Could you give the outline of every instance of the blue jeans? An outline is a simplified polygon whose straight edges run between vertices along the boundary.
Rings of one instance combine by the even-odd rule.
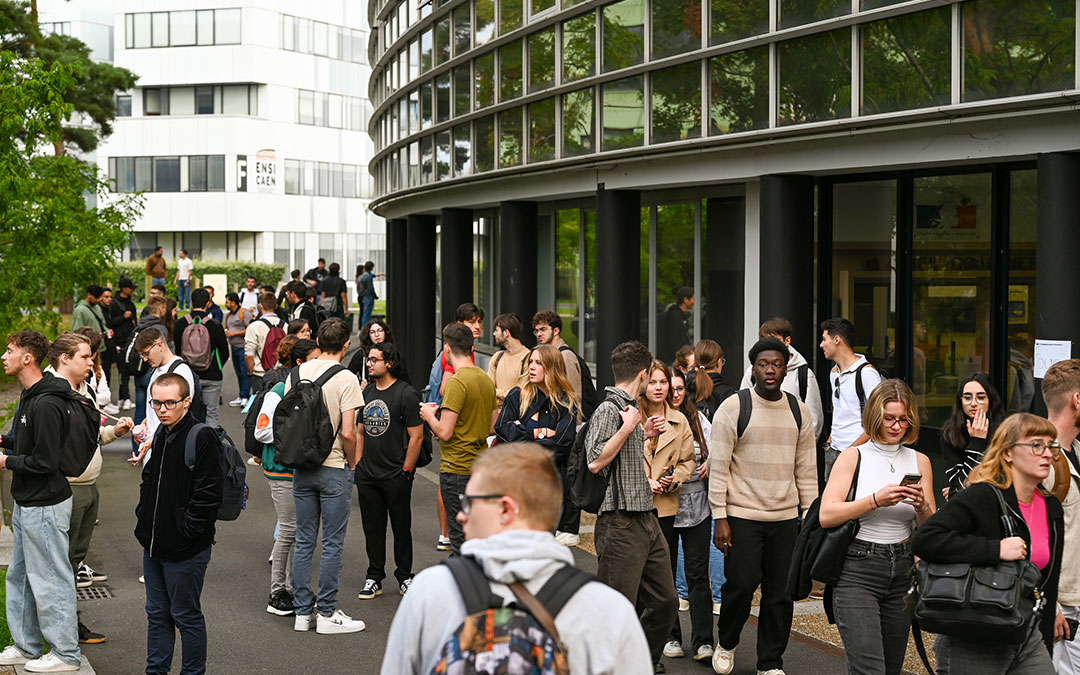
[[[709,547],[710,551],[710,573],[712,592],[713,603],[721,603],[721,589],[725,581],[723,555],[711,540],[712,538],[710,529],[710,542]],[[680,538],[677,561],[676,586],[679,597],[685,599],[689,597],[684,568],[684,557],[681,538]]]
[[[182,310],[191,308],[191,279],[186,280],[178,280],[177,285],[177,296],[178,308]]]
[[[244,346],[233,347],[231,355],[239,387],[239,397],[246,399],[250,396],[250,378],[248,373],[244,356]]]
[[[219,404],[222,392],[222,381],[206,380],[201,380],[202,394],[202,400],[206,408],[206,423],[212,427],[217,426],[219,422]]]
[[[82,661],[78,638],[74,574],[68,556],[69,547],[68,532],[73,499],[69,498],[59,504],[39,507],[22,507],[15,503],[12,514],[13,550],[6,578],[6,611],[9,628],[15,645],[25,656],[36,658],[42,655],[42,639],[47,640],[53,652],[65,663],[76,665]]]
[[[135,408],[133,412],[133,419],[136,425],[144,421],[146,416],[145,412],[150,377],[152,371],[148,370],[147,372],[141,375],[136,375],[135,380]],[[139,444],[132,433],[131,438],[132,448],[133,452],[137,451]]]
[[[365,296],[361,301],[362,314],[360,328],[367,324],[371,317],[373,310],[375,299],[372,297]]]
[[[168,674],[170,670],[175,644],[175,633],[179,628],[182,648],[181,675],[204,675],[206,671],[207,631],[200,600],[206,569],[211,557],[212,546],[208,546],[188,560],[172,562],[152,559],[144,549],[143,567],[145,583],[147,619],[148,617],[146,675]]]
[[[350,496],[354,481],[352,470],[321,466],[316,469],[296,469],[294,473],[293,492],[296,509],[296,537],[293,564],[294,606],[297,615],[311,615],[317,606],[319,613],[330,617],[337,608],[337,594],[347,526],[351,510]],[[312,560],[321,522],[322,528],[322,548],[319,572],[320,576],[317,596],[313,594],[311,587]]]

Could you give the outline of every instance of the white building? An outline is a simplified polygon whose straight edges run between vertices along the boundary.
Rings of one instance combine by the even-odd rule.
[[[367,166],[374,151],[367,129],[372,107],[368,98],[368,30],[365,3],[338,0],[307,4],[277,0],[92,0],[75,3],[62,0],[39,0],[39,20],[44,29],[77,36],[90,46],[95,57],[129,69],[140,76],[135,89],[120,96],[114,133],[101,144],[95,160],[119,192],[145,191],[145,208],[125,257],[139,260],[161,244],[169,260],[183,247],[193,257],[275,262],[306,271],[321,257],[342,264],[342,276],[351,280],[355,265],[371,259],[384,270],[385,232],[383,220],[368,210],[373,185]]]

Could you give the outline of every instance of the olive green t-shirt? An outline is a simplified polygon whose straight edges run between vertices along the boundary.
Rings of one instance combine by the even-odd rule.
[[[496,408],[496,393],[494,385],[486,373],[478,367],[472,366],[459,369],[446,383],[441,408],[456,412],[459,416],[450,439],[440,443],[441,460],[440,472],[469,476],[475,457],[486,448],[486,440],[490,432],[492,411]]]

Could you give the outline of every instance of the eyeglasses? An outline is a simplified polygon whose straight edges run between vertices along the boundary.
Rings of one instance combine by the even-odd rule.
[[[165,409],[166,410],[174,410],[181,401],[179,400],[158,400],[152,399],[150,402],[151,407],[157,410]]]
[[[981,403],[987,402],[988,398],[987,394],[983,393],[976,394],[964,393],[962,396],[962,400],[965,404],[974,401]]]
[[[1023,442],[1015,443],[1016,446],[1025,446],[1030,447],[1033,455],[1040,458],[1049,449],[1053,458],[1057,459],[1061,451],[1061,444],[1055,440],[1048,443],[1040,440],[1028,443]]]
[[[533,332],[534,335],[540,335],[540,334],[552,331],[552,328],[549,326],[542,326],[534,329]]]
[[[148,358],[149,355],[152,350],[162,344],[161,342],[156,342],[150,347],[144,351],[139,351],[139,356],[144,359]]]
[[[370,356],[366,358],[366,362],[368,363],[372,363],[383,362],[387,360],[383,358],[375,358]]]
[[[500,499],[504,497],[504,494],[469,495],[460,492],[458,496],[460,501],[461,512],[468,516],[471,510],[471,502],[477,500],[483,500]]]
[[[910,419],[906,417],[898,417],[885,416],[882,421],[883,425],[887,427],[894,427],[898,425],[902,427],[908,427],[911,423]]]
[[[677,394],[680,394],[685,392],[685,387],[683,386],[672,387],[673,392]]]

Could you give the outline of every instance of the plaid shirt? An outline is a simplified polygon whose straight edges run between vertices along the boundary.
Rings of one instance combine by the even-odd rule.
[[[600,512],[621,510],[628,511],[650,511],[654,509],[653,497],[644,467],[644,438],[642,426],[638,425],[631,433],[611,464],[601,470],[605,476],[614,468]],[[605,401],[594,412],[590,420],[585,442],[588,461],[593,461],[600,455],[605,444],[622,426],[621,410],[628,405],[636,407],[636,401],[625,392],[615,387],[605,388]],[[618,505],[613,496],[613,490],[617,483]]]

